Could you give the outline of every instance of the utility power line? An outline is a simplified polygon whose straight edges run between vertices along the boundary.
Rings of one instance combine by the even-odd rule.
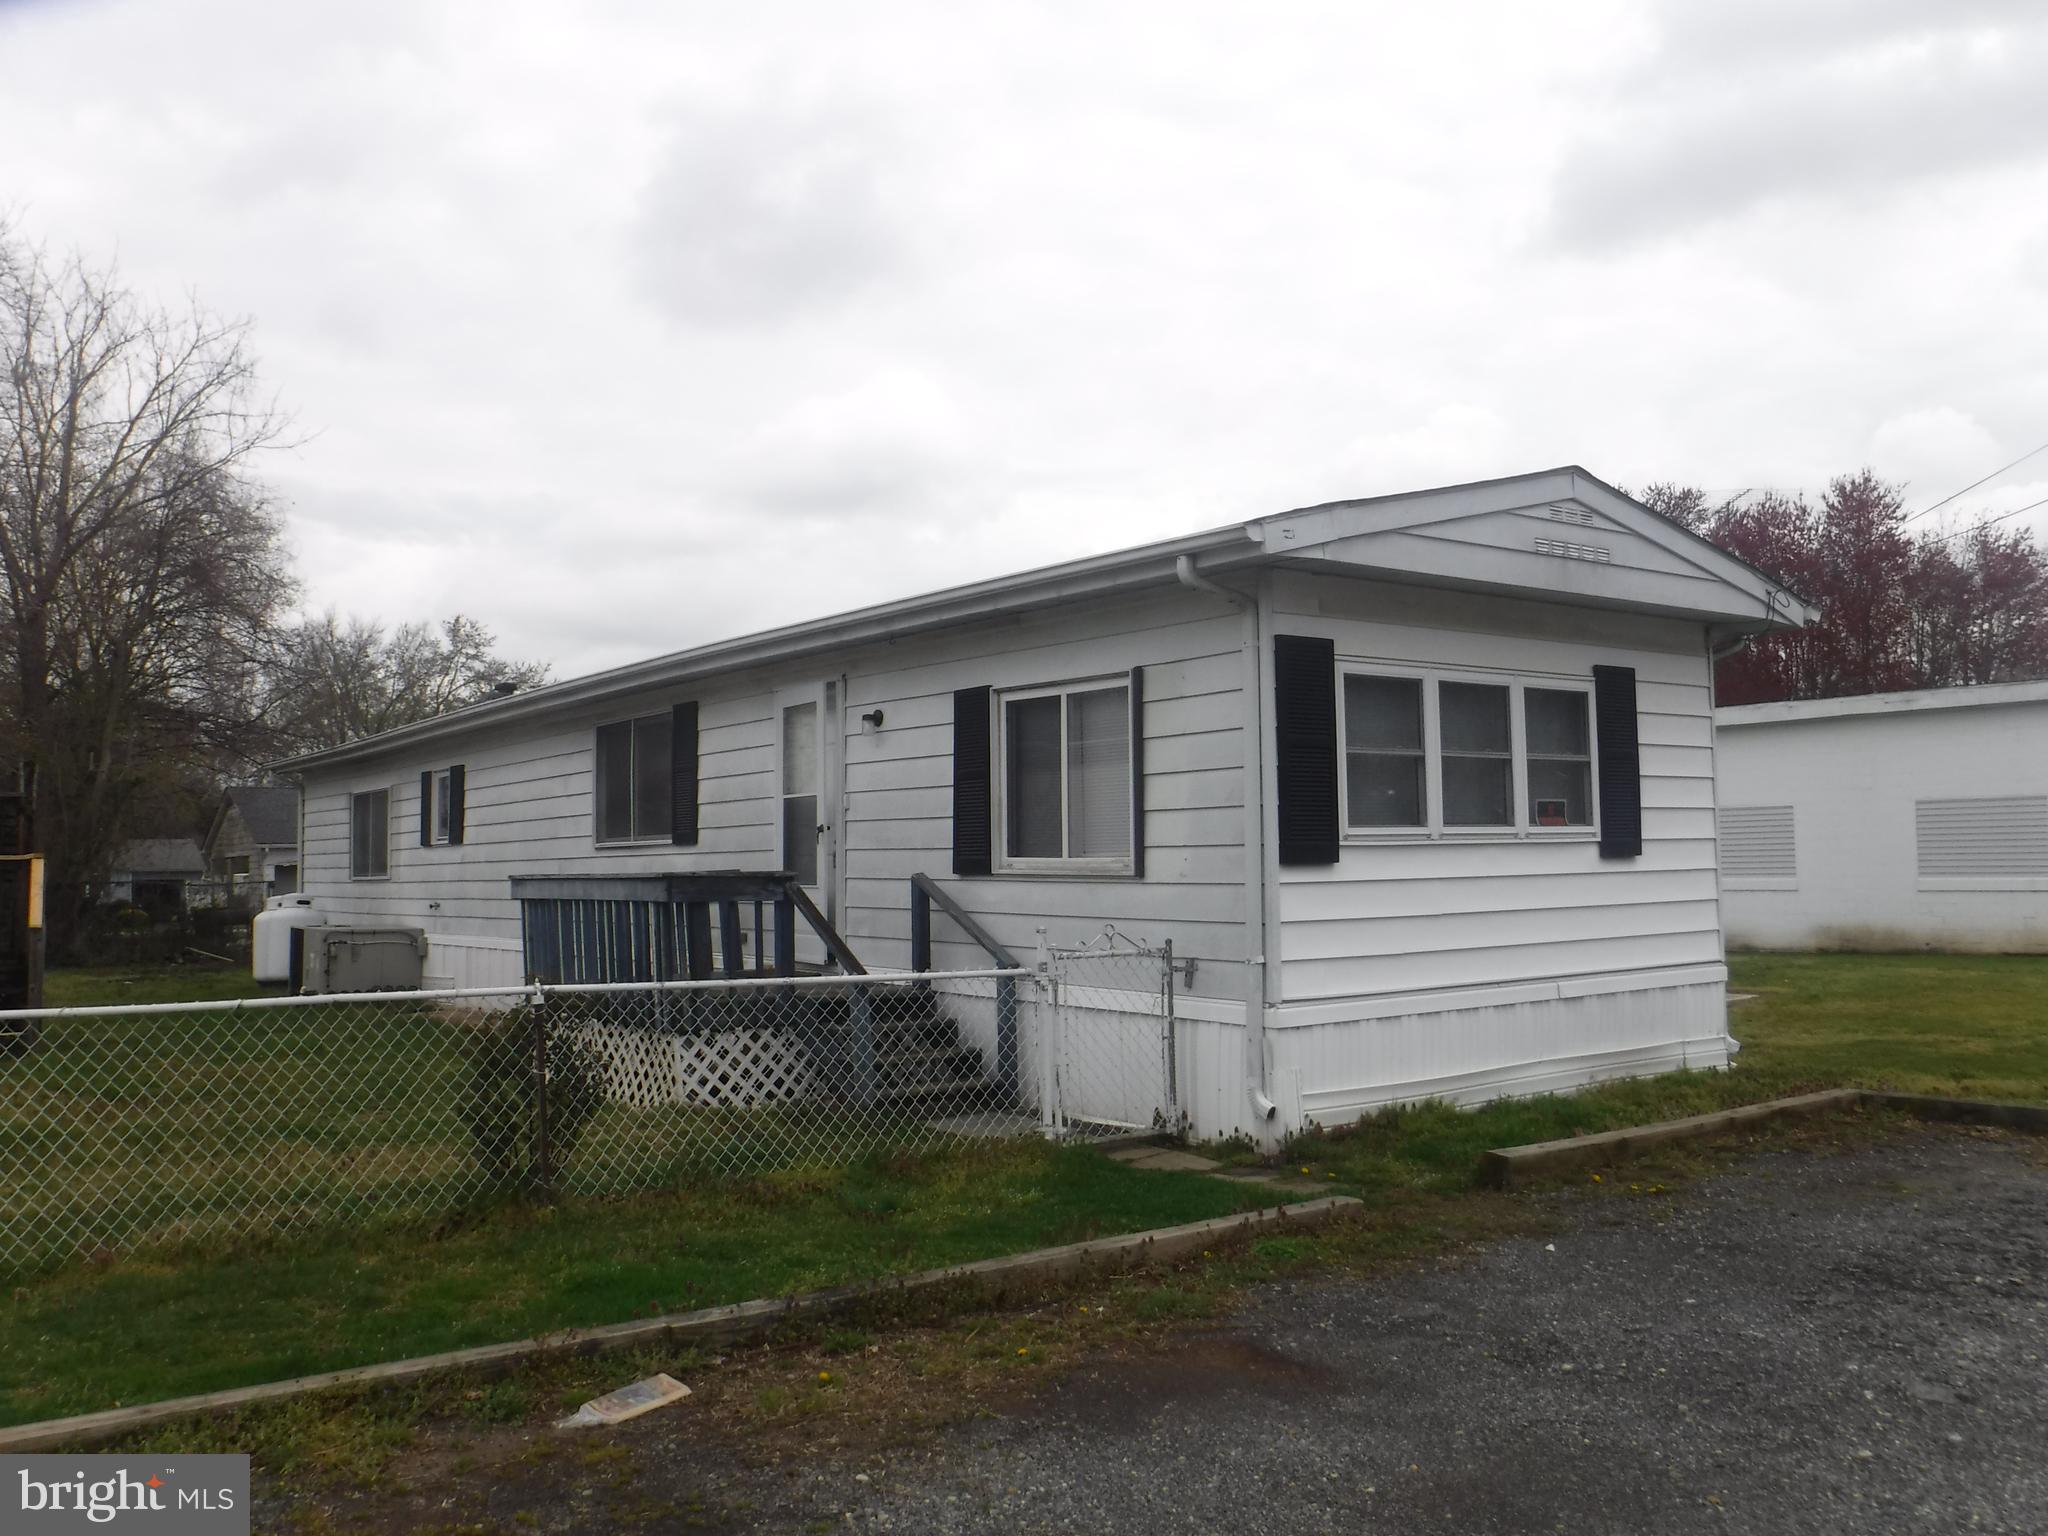
[[[1967,527],[1936,538],[1932,542],[1944,542],[1970,536],[1980,530],[2048,505],[2048,497],[2036,501]]]
[[[1996,478],[2048,449],[2048,442],[2044,442],[2034,449],[1958,491],[1904,518],[1900,526],[1910,523],[1935,511]]]

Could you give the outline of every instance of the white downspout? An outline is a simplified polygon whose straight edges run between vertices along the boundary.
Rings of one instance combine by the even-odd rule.
[[[1260,683],[1261,638],[1258,599],[1228,589],[1201,575],[1191,555],[1179,555],[1175,564],[1176,577],[1183,587],[1223,598],[1244,614],[1244,691],[1249,701],[1245,779],[1246,931],[1248,955],[1245,988],[1246,1084],[1249,1101],[1261,1126],[1276,1119],[1278,1106],[1267,1091],[1267,1069],[1264,1033],[1266,993],[1266,923],[1263,792],[1264,695]]]

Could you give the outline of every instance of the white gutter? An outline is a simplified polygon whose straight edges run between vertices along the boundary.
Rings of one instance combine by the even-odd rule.
[[[1244,617],[1244,690],[1249,702],[1245,758],[1245,827],[1246,883],[1245,1074],[1247,1094],[1260,1125],[1269,1125],[1277,1116],[1277,1104],[1269,1095],[1264,1030],[1266,998],[1266,920],[1263,791],[1264,691],[1261,685],[1262,640],[1258,599],[1230,590],[1201,575],[1192,554],[1180,554],[1175,561],[1175,578],[1187,589],[1219,596],[1238,608]]]

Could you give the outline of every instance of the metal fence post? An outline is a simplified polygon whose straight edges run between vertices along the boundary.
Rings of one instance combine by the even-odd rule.
[[[535,1118],[534,1133],[535,1159],[533,1173],[534,1193],[544,1199],[551,1198],[554,1178],[549,1111],[548,1010],[544,995],[536,988],[536,998],[531,1004]]]
[[[1177,1030],[1175,1004],[1175,978],[1172,940],[1168,938],[1163,945],[1163,994],[1164,1016],[1162,1023],[1165,1077],[1165,1110],[1169,1128],[1177,1134],[1181,1128],[1178,1101],[1177,1052]]]
[[[1040,1127],[1042,1135],[1052,1137],[1058,1133],[1059,1119],[1057,1104],[1056,1036],[1060,1027],[1060,1010],[1057,981],[1052,970],[1046,929],[1042,926],[1036,930],[1038,942],[1037,972],[1039,985]]]

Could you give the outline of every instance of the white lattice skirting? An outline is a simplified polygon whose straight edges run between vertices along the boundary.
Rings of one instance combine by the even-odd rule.
[[[799,1099],[808,1092],[815,1072],[803,1048],[788,1034],[764,1028],[743,1028],[679,1036],[598,1023],[580,1029],[577,1037],[594,1051],[603,1065],[607,1098],[639,1108],[684,1105],[726,1108],[751,1108]]]

